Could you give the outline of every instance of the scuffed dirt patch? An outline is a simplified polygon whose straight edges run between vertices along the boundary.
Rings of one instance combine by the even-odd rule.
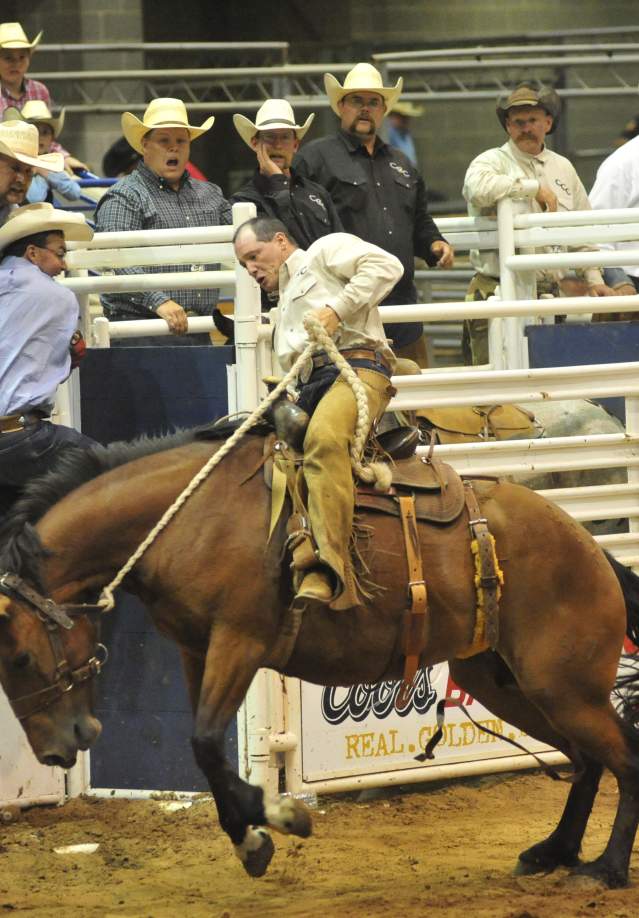
[[[633,859],[630,889],[611,891],[561,870],[549,876],[513,877],[516,854],[547,835],[556,826],[568,789],[536,774],[476,779],[444,786],[425,785],[402,792],[380,792],[374,799],[356,800],[353,796],[322,798],[314,816],[314,836],[306,840],[274,835],[276,853],[266,877],[255,881],[246,876],[217,824],[215,805],[205,798],[187,809],[165,812],[156,801],[78,799],[59,809],[38,808],[23,813],[15,823],[0,827],[0,916],[14,913],[49,918],[68,916],[119,918],[242,918],[254,914],[326,918],[333,916],[428,916],[434,918],[634,918],[639,914],[639,864]],[[605,846],[616,808],[617,788],[609,776],[603,784],[584,844],[584,857],[593,859]],[[52,850],[61,845],[99,842],[96,854],[58,855]]]

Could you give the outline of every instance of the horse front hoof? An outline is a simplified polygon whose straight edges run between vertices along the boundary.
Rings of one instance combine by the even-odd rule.
[[[628,876],[627,872],[607,862],[604,858],[601,857],[591,862],[580,864],[573,872],[573,876],[589,878],[595,880],[611,889],[623,888],[629,886]]]
[[[577,854],[567,851],[555,843],[548,841],[543,841],[521,853],[514,871],[514,876],[525,876],[539,874],[549,874],[559,867],[574,867],[579,864],[579,859]]]
[[[268,833],[262,829],[248,828],[243,843],[235,847],[235,851],[247,873],[252,877],[258,878],[265,874],[275,852],[275,848],[272,840]]]
[[[291,797],[281,797],[265,805],[265,818],[269,827],[284,834],[291,834],[304,838],[309,837],[312,833],[312,817],[310,809],[301,801]]]

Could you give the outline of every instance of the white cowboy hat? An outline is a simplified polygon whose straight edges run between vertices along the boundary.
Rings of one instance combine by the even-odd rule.
[[[326,93],[333,111],[340,117],[341,112],[337,104],[348,94],[356,92],[373,92],[382,96],[386,103],[386,115],[391,111],[398,99],[403,87],[403,78],[399,78],[395,87],[384,87],[382,77],[378,70],[368,63],[358,63],[347,74],[343,85],[330,73],[324,74],[324,82]]]
[[[41,39],[43,32],[39,32],[32,42],[29,42],[23,29],[20,23],[14,22],[7,22],[5,23],[0,23],[0,48],[17,49],[34,49]]]
[[[419,117],[423,114],[425,110],[423,105],[416,104],[411,101],[401,101],[394,104],[393,111],[406,117]]]
[[[64,123],[65,109],[61,110],[58,118],[54,118],[44,100],[29,100],[24,105],[21,111],[14,107],[10,107],[6,109],[3,117],[5,121],[14,120],[19,120],[28,122],[33,124],[42,123],[50,124],[55,138],[60,134]]]
[[[185,128],[189,133],[190,140],[194,140],[210,129],[215,121],[214,116],[210,116],[199,128],[189,124],[186,106],[182,100],[171,98],[156,98],[148,105],[141,120],[131,113],[126,111],[122,116],[121,123],[123,134],[133,149],[139,153],[143,153],[142,140],[145,134],[156,128]]]
[[[6,156],[23,163],[49,171],[60,172],[64,170],[64,159],[61,153],[38,154],[39,144],[39,135],[35,125],[22,121],[5,121],[0,124],[0,152]]]
[[[0,228],[0,252],[13,242],[38,233],[59,231],[63,232],[67,241],[86,241],[92,239],[94,233],[92,228],[87,224],[82,213],[65,211],[54,207],[48,203],[37,203],[15,209],[11,211],[6,221]]]
[[[315,116],[314,114],[310,114],[303,125],[298,125],[292,108],[288,101],[281,99],[267,99],[259,109],[254,123],[241,114],[234,114],[233,119],[234,126],[244,141],[251,147],[251,139],[260,131],[280,129],[294,129],[298,142],[302,139],[308,130]]]

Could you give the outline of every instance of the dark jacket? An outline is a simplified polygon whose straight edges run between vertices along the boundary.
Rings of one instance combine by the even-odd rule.
[[[308,177],[324,186],[331,196],[345,230],[381,247],[398,257],[404,266],[404,275],[381,305],[417,303],[417,293],[414,282],[414,257],[418,256],[432,266],[438,262],[429,249],[432,243],[443,238],[428,211],[425,183],[419,172],[402,152],[377,138],[372,157],[357,138],[340,129],[337,134],[306,143],[293,160],[297,173]],[[385,326],[387,333],[399,347],[412,343],[422,335],[422,323],[400,323]]]
[[[313,242],[330,233],[343,231],[343,227],[332,201],[325,188],[291,170],[290,177],[282,174],[266,176],[257,171],[252,178],[231,197],[231,203],[250,202],[255,204],[258,214],[278,218],[283,222],[300,247],[306,249]]]

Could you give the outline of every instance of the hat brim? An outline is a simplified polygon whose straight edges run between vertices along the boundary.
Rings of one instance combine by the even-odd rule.
[[[172,121],[159,124],[146,124],[129,111],[122,114],[121,123],[123,134],[128,142],[138,153],[143,154],[142,140],[144,136],[152,130],[167,128],[181,128],[188,130],[190,142],[208,131],[213,125],[215,117],[211,116],[199,127],[177,121]]]
[[[253,149],[251,141],[259,131],[268,130],[280,130],[285,129],[294,130],[298,141],[302,140],[314,120],[315,114],[313,113],[308,116],[303,125],[291,124],[283,121],[281,122],[275,121],[271,122],[266,126],[259,126],[246,117],[240,114],[233,115],[233,122],[236,129],[246,144]]]
[[[39,212],[30,211],[29,207],[22,207],[18,212],[17,216],[7,221],[0,229],[0,251],[4,250],[8,245],[18,240],[35,234],[59,231],[63,232],[66,241],[87,241],[93,238],[94,231],[86,222],[82,214],[54,208]]]
[[[62,172],[64,169],[64,156],[60,153],[50,153],[35,157],[30,156],[13,150],[0,140],[0,153],[10,158],[31,166],[54,172]]]
[[[411,101],[399,101],[394,106],[393,111],[406,117],[419,117],[425,113],[425,107],[421,105],[412,103]]]
[[[1,48],[12,49],[26,49],[33,50],[39,43],[43,34],[42,29],[40,32],[31,43],[27,41],[18,40],[5,42],[0,45]]]
[[[547,134],[553,134],[559,122],[560,114],[560,109],[552,110],[556,107],[549,102],[545,103],[543,99],[518,100],[515,104],[505,107],[505,100],[499,100],[496,107],[496,114],[504,130],[507,131],[507,121],[508,113],[511,109],[525,106],[542,108],[552,119],[552,124]]]
[[[61,132],[64,124],[65,116],[65,109],[61,110],[58,118],[53,117],[47,118],[25,118],[23,114],[19,110],[14,107],[10,107],[5,110],[3,118],[5,121],[12,120],[20,120],[27,123],[36,124],[40,123],[49,124],[53,130],[54,138],[58,136]]]
[[[326,73],[324,76],[324,86],[332,109],[338,117],[341,117],[341,112],[337,104],[346,96],[353,93],[364,92],[376,93],[384,98],[386,108],[385,115],[389,114],[397,102],[402,91],[403,87],[403,78],[399,77],[395,87],[361,86],[344,88],[332,74]]]

